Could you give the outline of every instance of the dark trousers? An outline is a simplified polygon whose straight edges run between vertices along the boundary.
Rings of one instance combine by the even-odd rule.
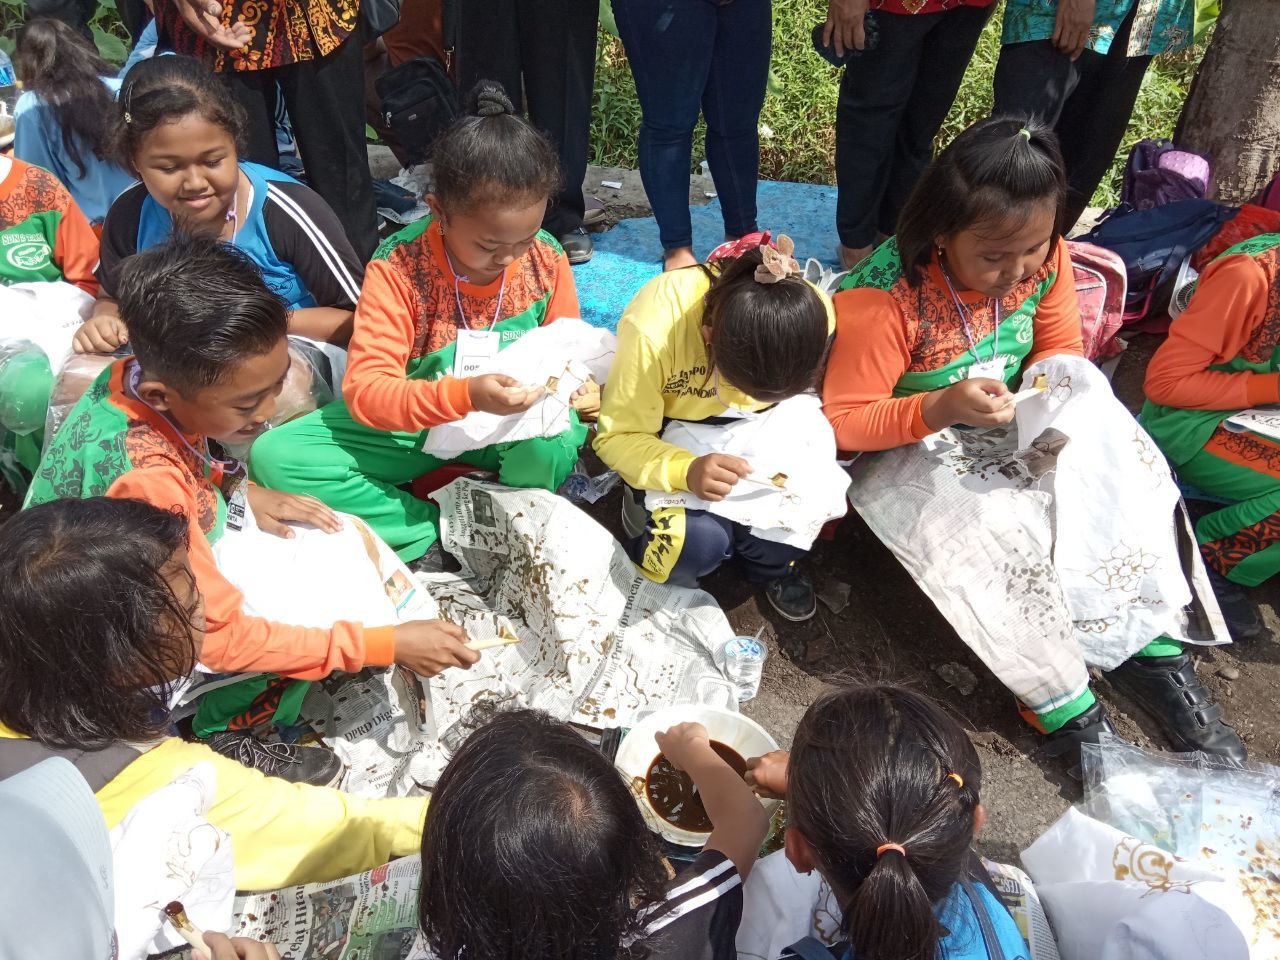
[[[636,536],[627,538],[623,544],[629,556],[652,580],[678,586],[697,587],[701,578],[710,574],[733,557],[738,559],[746,580],[755,583],[768,583],[785,576],[793,564],[809,552],[800,548],[759,538],[750,533],[750,528],[707,511],[667,507],[648,514],[643,505],[645,493],[628,487],[623,495],[631,498],[628,513],[636,517],[645,516],[643,530]]]
[[[527,112],[530,122],[549,136],[559,153],[562,178],[561,191],[549,207],[543,227],[557,237],[581,227],[584,210],[583,183],[587,167],[592,106],[598,11],[598,0],[461,0],[458,18],[457,79],[464,98],[480,79],[499,81],[518,110]]]
[[[338,216],[356,253],[367,262],[378,244],[377,222],[364,128],[364,70],[360,37],[354,34],[324,58],[256,71],[226,71],[223,76],[248,114],[248,148],[246,159],[272,166],[280,165],[274,128],[277,87],[284,100],[311,187],[328,203]]]
[[[688,195],[694,129],[701,111],[706,121],[706,157],[721,203],[726,237],[738,237],[757,231],[756,189],[759,165],[759,118],[767,86],[771,43],[771,0],[612,0],[615,19],[632,70],[643,117],[637,153],[642,180],[659,227],[662,246],[665,250],[693,245]]]
[[[873,245],[878,234],[895,234],[898,216],[919,177],[932,158],[934,139],[952,104],[979,37],[995,5],[984,7],[961,7],[938,13],[910,15],[876,12],[879,36],[878,47],[850,60],[842,75],[836,114],[837,229],[843,246],[854,248]]]
[[[1034,116],[1055,128],[1061,146],[1068,178],[1067,227],[1078,220],[1114,160],[1124,136],[1151,56],[1131,57],[1126,55],[1136,3],[1104,55],[1086,49],[1075,62],[1052,46],[1051,41],[1034,41],[1003,46],[994,79],[995,114]]]

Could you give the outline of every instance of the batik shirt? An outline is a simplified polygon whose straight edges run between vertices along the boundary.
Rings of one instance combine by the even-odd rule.
[[[912,286],[904,270],[895,239],[890,238],[846,277],[834,298],[838,327],[823,384],[824,409],[836,432],[839,449],[853,452],[887,449],[916,442],[931,433],[922,416],[924,394],[966,380],[973,364],[1003,359],[1005,384],[1015,384],[1022,370],[1042,358],[1058,354],[1082,355],[1082,335],[1073,272],[1065,241],[1059,240],[1041,267],[1000,299],[998,336],[996,328],[996,303],[977,291],[958,291],[953,299],[935,252],[918,285]]]
[[[1108,53],[1112,42],[1127,15],[1137,5],[1127,51],[1129,57],[1150,56],[1179,51],[1191,45],[1195,31],[1195,0],[1097,0],[1094,19],[1086,49],[1102,54]],[[1059,0],[1008,0],[1004,9],[1002,43],[1008,44],[1052,39]]]
[[[99,246],[97,237],[69,193],[52,173],[14,158],[9,174],[0,183],[0,285],[66,280],[96,298],[99,285],[93,273],[98,261]]]
[[[252,38],[243,49],[228,52],[211,45],[187,26],[173,0],[157,0],[155,11],[162,40],[167,39],[174,51],[204,59],[218,72],[266,69],[324,57],[336,50],[358,28],[359,0],[229,0],[223,5],[222,24],[229,26],[240,21],[252,29]]]

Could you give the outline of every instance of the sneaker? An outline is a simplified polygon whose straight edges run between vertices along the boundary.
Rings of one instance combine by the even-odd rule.
[[[810,619],[816,614],[817,606],[816,594],[812,582],[797,566],[793,565],[786,575],[768,584],[765,590],[766,598],[775,611],[786,619],[795,622],[802,622]]]
[[[423,556],[418,559],[407,564],[412,573],[417,574],[450,573],[460,571],[461,565],[458,560],[444,550],[437,539]]]
[[[216,752],[269,776],[274,776],[290,782],[332,787],[338,785],[346,769],[340,758],[330,750],[320,747],[304,747],[276,742],[263,743],[251,733],[240,731],[222,731],[211,735],[205,742]]]
[[[1247,751],[1234,728],[1224,721],[1222,708],[1213,702],[1210,691],[1200,682],[1190,656],[1183,654],[1171,657],[1134,657],[1107,674],[1109,681],[1150,714],[1177,751],[1184,752],[1198,751],[1218,756],[1243,764],[1247,758]]]
[[[1081,779],[1081,747],[1085,744],[1097,744],[1102,734],[1115,734],[1116,730],[1100,701],[1096,702],[1085,711],[1048,735],[1043,748],[1048,756],[1065,759],[1069,763],[1068,771],[1070,776],[1077,780]]]
[[[593,257],[593,243],[591,237],[584,228],[580,227],[558,238],[571,265],[579,265],[587,262]]]
[[[1208,576],[1229,631],[1234,640],[1245,640],[1255,638],[1263,631],[1263,625],[1261,619],[1242,588],[1209,567]]]

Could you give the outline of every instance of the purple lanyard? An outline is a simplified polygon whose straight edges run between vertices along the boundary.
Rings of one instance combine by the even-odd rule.
[[[213,457],[209,449],[207,437],[204,441],[204,451],[195,448],[167,415],[157,410],[139,396],[137,391],[142,370],[135,361],[130,370],[128,376],[128,389],[133,398],[137,400],[170,425],[184,446],[195,456],[205,464],[207,476],[209,468],[216,467],[222,470],[223,476],[228,478],[237,476],[245,471],[244,462],[234,458],[222,459]]]
[[[967,311],[955,290],[948,272],[945,267],[939,262],[940,268],[947,286],[960,317],[963,331],[973,353],[975,362],[981,362],[978,352],[976,343],[972,335]],[[994,318],[992,361],[999,356],[998,333],[1001,320],[1001,310],[999,298],[992,298]]]
[[[454,276],[454,283],[455,297],[458,314],[457,326],[468,330],[472,329],[464,309],[460,293],[460,284],[463,279],[469,279],[458,275],[448,251],[442,241],[442,246],[451,272]],[[502,274],[502,280],[492,321],[486,329],[492,331],[499,319],[504,298],[507,279],[504,267]]]

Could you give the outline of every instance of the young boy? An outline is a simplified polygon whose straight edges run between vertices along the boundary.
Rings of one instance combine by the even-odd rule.
[[[76,405],[41,461],[25,504],[102,495],[140,499],[189,517],[191,565],[206,603],[208,629],[201,664],[219,672],[263,671],[305,681],[323,678],[335,670],[351,672],[395,662],[428,676],[452,666],[468,667],[478,659],[460,628],[437,620],[371,628],[343,621],[326,630],[287,625],[244,614],[241,595],[218,571],[211,545],[243,520],[245,499],[264,528],[298,520],[334,531],[339,519],[315,499],[263,490],[245,481],[243,463],[219,458],[212,444],[250,442],[271,416],[290,363],[286,340],[287,312],[283,302],[266,288],[256,267],[236,249],[208,239],[179,238],[131,257],[121,275],[119,303],[136,356],[120,360],[104,371]],[[326,751],[260,743],[244,729],[272,717],[285,724],[295,720],[307,684],[260,676],[204,695],[193,728],[218,751],[266,772],[307,783],[330,783],[342,773],[338,760]]]

